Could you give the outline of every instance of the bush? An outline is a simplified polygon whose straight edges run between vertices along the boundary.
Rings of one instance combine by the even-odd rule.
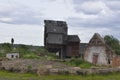
[[[23,58],[28,59],[39,59],[40,57],[33,53],[29,53],[31,54],[27,54],[23,55]]]
[[[115,49],[115,53],[119,55],[120,55],[120,50],[119,49]]]
[[[4,53],[0,53],[0,57],[5,57],[5,54]]]
[[[93,65],[94,67],[94,65],[81,59],[73,59],[73,57],[70,61],[64,62],[67,64],[71,66],[72,66],[83,68],[91,68]]]

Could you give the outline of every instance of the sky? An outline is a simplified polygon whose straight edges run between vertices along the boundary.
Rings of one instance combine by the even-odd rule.
[[[44,20],[55,20],[66,21],[68,25],[68,34],[78,35],[81,41],[81,43],[86,43],[90,40],[94,33],[98,33],[103,37],[106,35],[112,35],[116,38],[120,40],[120,0],[0,0],[0,43],[2,43],[11,42],[11,38],[14,38],[15,44],[21,44],[36,45],[43,46],[44,44]]]

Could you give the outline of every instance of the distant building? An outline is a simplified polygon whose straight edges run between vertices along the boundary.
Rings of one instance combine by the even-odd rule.
[[[90,40],[84,54],[84,59],[89,62],[97,65],[111,65],[112,63],[112,61],[114,53],[112,49],[107,45],[102,37],[97,33],[96,32]]]
[[[80,50],[80,56],[83,60],[84,57],[84,54],[86,49],[88,45],[88,43],[80,43],[79,52]]]
[[[67,47],[66,51],[67,49],[66,53],[66,57],[79,57],[80,56],[79,52],[80,54],[79,49],[80,40],[78,36],[79,35],[68,35],[67,40],[67,44],[66,49]]]
[[[7,53],[6,56],[6,58],[11,59],[18,59],[19,57],[19,53]]]
[[[58,53],[59,51],[59,56],[60,58],[71,57],[78,57],[79,55],[79,46],[80,40],[78,36],[76,35],[68,35],[68,28],[66,22],[62,21],[46,20],[43,22],[45,23],[44,34],[44,44],[47,49],[52,52],[56,52]]]

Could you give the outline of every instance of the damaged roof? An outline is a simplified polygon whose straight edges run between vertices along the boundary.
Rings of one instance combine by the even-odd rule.
[[[80,40],[78,36],[79,35],[68,35],[68,42],[80,42]]]

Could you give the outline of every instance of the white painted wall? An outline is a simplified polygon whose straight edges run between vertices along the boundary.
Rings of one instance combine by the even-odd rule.
[[[89,62],[92,63],[93,59],[93,55],[96,54],[98,54],[98,60],[97,64],[100,65],[107,65],[107,59],[106,52],[106,48],[103,46],[91,46],[93,47],[89,47],[86,51],[85,54],[84,59]]]
[[[19,58],[19,53],[7,53],[6,56],[6,58],[11,59],[15,59]]]

